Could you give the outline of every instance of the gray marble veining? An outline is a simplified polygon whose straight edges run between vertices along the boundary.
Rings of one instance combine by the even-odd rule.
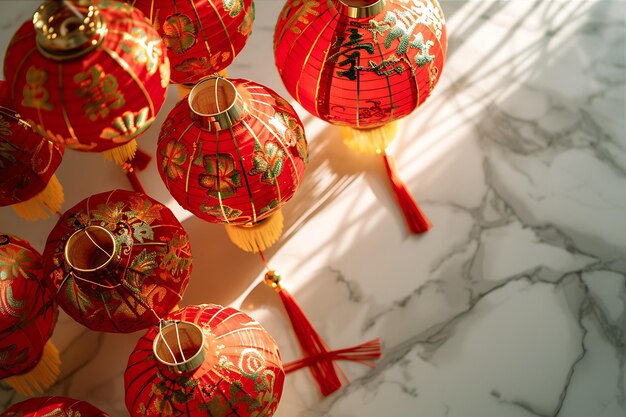
[[[268,252],[270,264],[282,271],[287,285],[331,347],[343,347],[381,336],[385,353],[374,369],[351,363],[341,364],[352,383],[323,400],[306,370],[290,374],[277,416],[322,417],[412,416],[491,417],[620,417],[626,415],[626,48],[626,3],[619,1],[515,1],[444,1],[450,48],[440,83],[426,103],[402,123],[402,135],[391,148],[403,178],[436,227],[421,237],[408,237],[378,160],[355,155],[343,147],[336,130],[298,110],[306,126],[311,148],[311,164],[301,190],[285,211],[287,231],[281,243]],[[82,329],[63,314],[53,338],[63,351],[63,376],[51,392],[86,399],[115,416],[126,416],[122,375],[137,335],[101,335]],[[261,321],[279,342],[285,361],[298,358],[297,344],[271,291],[257,285],[264,272],[257,259],[223,246],[199,262],[194,274],[208,276],[203,284],[193,278],[186,302],[215,302],[243,307]],[[257,18],[250,42],[229,73],[266,84],[288,98],[271,60],[273,27],[283,1],[257,0]],[[33,226],[15,217],[9,208],[1,208],[0,229],[23,236],[41,250],[54,219]],[[226,240],[223,232],[183,214],[181,218],[191,237],[194,250]],[[58,176],[70,184],[67,208],[83,196],[88,188],[72,182],[73,171],[87,164],[81,155],[69,153]],[[124,177],[94,158],[85,174],[103,177],[102,190],[123,184]],[[141,175],[150,194],[170,202],[153,166]],[[30,5],[25,2],[2,2],[0,9],[21,19]],[[19,21],[6,18],[0,22],[0,38],[7,42]],[[0,398],[5,405],[20,399],[1,385]],[[224,277],[233,277],[228,288],[222,289]]]

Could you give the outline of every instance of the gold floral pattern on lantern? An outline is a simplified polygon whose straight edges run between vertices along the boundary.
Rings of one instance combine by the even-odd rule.
[[[26,83],[23,89],[23,97],[21,105],[38,109],[41,109],[49,111],[55,108],[53,104],[49,102],[50,94],[48,90],[45,86],[48,80],[48,74],[46,70],[34,66],[30,66],[26,74]]]
[[[253,159],[254,167],[247,173],[250,175],[261,175],[261,181],[268,184],[275,184],[282,171],[285,153],[277,143],[271,141],[265,142],[265,149],[262,148],[258,142],[255,143]]]
[[[164,35],[162,38],[167,48],[178,54],[182,54],[184,53],[195,45],[197,38],[196,34],[197,30],[192,20],[186,15],[178,13],[167,17],[163,24],[163,29]]]
[[[216,154],[211,155],[205,155],[203,159],[206,173],[199,176],[199,185],[208,189],[207,194],[212,197],[224,199],[234,195],[238,188],[242,186],[241,176],[241,171],[235,168],[235,162],[231,154]]]
[[[123,94],[119,89],[118,81],[114,75],[105,73],[101,65],[96,64],[84,72],[79,73],[74,76],[74,81],[78,86],[76,93],[79,97],[89,100],[83,105],[83,109],[88,116],[89,120],[94,121],[99,118],[103,118],[107,117],[112,109],[118,109],[125,105],[126,102]]]
[[[205,201],[200,205],[199,210],[221,220],[225,220],[229,222],[239,219],[242,213],[242,210],[237,209],[224,205],[221,206],[217,205],[209,205],[212,203]]]
[[[139,64],[145,64],[149,74],[152,75],[156,72],[163,55],[162,50],[159,46],[160,41],[148,35],[144,29],[140,28],[132,28],[130,33],[124,33],[122,42],[120,44],[120,48],[131,55],[134,61]]]
[[[184,171],[183,165],[187,159],[187,153],[185,145],[180,143],[173,139],[170,139],[164,148],[160,152],[163,158],[161,161],[161,169],[169,179],[174,181],[184,178]]]
[[[252,6],[248,10],[245,16],[243,21],[237,30],[244,36],[249,36],[251,33],[255,16],[255,8],[253,2]]]
[[[149,110],[147,106],[137,112],[127,111],[120,116],[113,119],[111,127],[104,128],[99,137],[102,139],[108,139],[116,143],[125,143],[135,138],[148,128],[154,120],[154,117],[148,119]]]
[[[239,14],[242,10],[244,6],[243,1],[241,0],[223,0],[223,6],[225,11],[229,12],[229,16],[231,17],[235,17],[239,15]]]

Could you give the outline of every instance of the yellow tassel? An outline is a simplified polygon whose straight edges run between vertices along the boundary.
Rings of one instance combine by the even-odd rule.
[[[40,219],[45,219],[49,217],[49,213],[45,209],[52,213],[58,213],[64,200],[64,196],[63,189],[55,174],[53,175],[44,189],[38,194],[29,200],[12,205],[13,208],[18,215],[26,220],[33,221]]]
[[[134,157],[137,150],[137,143],[134,138],[125,144],[111,149],[103,152],[104,158],[105,160],[109,161],[113,160],[116,164],[121,165],[130,160]]]
[[[276,242],[282,233],[284,220],[282,212],[279,210],[267,218],[257,223],[250,226],[245,226],[227,225],[226,230],[229,237],[234,244],[243,250],[249,252],[255,252],[262,251],[269,247]]]
[[[375,128],[361,129],[354,128],[343,126],[341,128],[345,144],[353,150],[361,153],[378,154],[384,154],[386,149],[391,143],[397,134],[398,128],[398,122],[394,121],[380,127]]]
[[[56,382],[60,373],[60,367],[61,363],[59,351],[51,341],[47,341],[42,356],[38,364],[31,370],[24,374],[10,377],[3,380],[17,392],[22,395],[31,396],[42,394]]]

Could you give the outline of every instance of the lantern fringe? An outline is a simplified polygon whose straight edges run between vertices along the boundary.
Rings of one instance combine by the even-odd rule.
[[[409,192],[405,184],[399,177],[396,170],[393,157],[385,153],[383,157],[387,173],[396,199],[402,211],[408,227],[412,234],[419,234],[428,231],[433,225],[419,207]]]
[[[341,131],[346,145],[353,150],[360,153],[373,154],[380,154],[385,153],[385,149],[392,143],[398,132],[398,122],[394,121],[379,127],[363,129],[341,126]]]
[[[103,152],[104,159],[108,161],[112,160],[118,165],[122,165],[126,162],[130,160],[134,157],[137,150],[137,143],[135,139],[133,139],[128,142],[122,145],[108,150]]]
[[[306,357],[284,364],[283,368],[286,374],[296,371],[302,368],[307,367],[317,361],[327,358],[333,361],[343,360],[356,362],[372,368],[377,367],[371,361],[380,359],[382,350],[382,343],[380,337],[350,348],[335,350],[319,354],[314,357]]]
[[[34,197],[26,201],[18,203],[12,206],[16,213],[21,217],[27,220],[32,221],[49,218],[49,214],[46,209],[52,213],[58,213],[64,201],[64,194],[63,189],[56,175],[53,175],[44,189]]]
[[[255,252],[262,251],[269,247],[276,242],[281,235],[283,230],[284,218],[281,210],[278,210],[270,216],[250,226],[226,225],[226,230],[229,237],[233,243],[241,249],[248,252]]]
[[[356,346],[335,351],[331,351],[325,342],[317,332],[301,308],[290,293],[274,280],[266,279],[266,283],[274,288],[278,293],[290,320],[304,357],[297,361],[287,364],[286,372],[291,372],[305,367],[309,368],[323,396],[327,396],[338,390],[343,385],[337,372],[341,373],[342,378],[348,383],[350,382],[344,372],[334,361],[342,359],[364,363],[369,360],[377,359],[381,356],[380,339],[376,339]],[[368,366],[375,366],[368,363]]]
[[[61,360],[59,352],[55,345],[49,340],[44,347],[43,353],[41,358],[37,365],[31,370],[25,374],[13,376],[5,379],[4,381],[20,394],[28,396],[34,396],[38,394],[42,394],[57,381],[60,371]]]

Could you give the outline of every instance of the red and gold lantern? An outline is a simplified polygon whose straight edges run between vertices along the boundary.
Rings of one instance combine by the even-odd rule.
[[[159,202],[143,194],[120,190],[90,196],[65,212],[49,235],[44,252],[44,269],[45,283],[65,312],[80,323],[93,330],[111,332],[132,332],[144,329],[156,323],[176,306],[186,289],[191,271],[191,252],[188,235],[172,212]]]
[[[8,94],[6,82],[0,80],[0,206],[6,206],[11,205],[20,216],[28,220],[34,220],[48,217],[48,212],[56,213],[60,208],[63,202],[63,191],[60,183],[54,174],[62,160],[63,148],[54,144],[33,131],[28,123],[23,120],[16,110]]]
[[[245,45],[251,33],[254,20],[254,7],[253,0],[132,0],[125,1],[142,11],[158,31],[166,47],[171,66],[171,82],[178,84],[194,84],[202,78],[225,69]]]
[[[42,282],[43,272],[41,255],[31,247],[28,242],[12,235],[0,234],[0,377],[18,392],[25,395],[33,395],[37,392],[41,393],[55,383],[60,372],[60,359],[58,350],[50,340],[58,315],[58,310],[53,298],[44,288]]]
[[[108,415],[87,402],[70,398],[57,396],[50,397],[37,397],[14,404],[1,414],[0,417],[61,417],[65,416],[72,417],[109,417]]]
[[[54,143],[79,151],[105,152],[105,157],[114,159],[120,164],[133,156],[136,149],[135,139],[149,127],[163,103],[169,80],[169,64],[166,52],[158,34],[140,11],[125,3],[109,0],[77,0],[70,2],[48,0],[41,5],[31,21],[23,24],[11,40],[5,56],[4,69],[11,93],[22,115],[36,131]]]
[[[187,306],[171,314],[158,326],[151,327],[139,341],[130,356],[124,378],[126,389],[126,406],[131,416],[160,416],[165,415],[223,417],[227,416],[250,417],[259,416],[272,417],[281,397],[284,381],[284,374],[278,348],[274,340],[257,321],[246,314],[233,308],[214,305]]]
[[[412,233],[420,233],[429,229],[430,223],[421,212],[396,174],[393,162],[386,150],[396,133],[395,121],[409,114],[427,99],[439,79],[444,63],[447,46],[444,16],[436,0],[331,0],[327,2],[314,2],[289,0],[282,10],[276,26],[274,44],[276,65],[287,90],[309,112],[330,123],[345,127],[346,143],[357,150],[382,154],[396,195]]]
[[[242,249],[252,252],[263,250],[275,242],[281,234],[283,225],[282,215],[279,210],[294,194],[301,181],[308,158],[308,147],[301,121],[291,106],[271,89],[251,81],[211,76],[194,85],[189,95],[174,107],[162,126],[157,147],[157,159],[160,174],[167,188],[178,203],[195,215],[209,222],[225,224],[230,237]]]

